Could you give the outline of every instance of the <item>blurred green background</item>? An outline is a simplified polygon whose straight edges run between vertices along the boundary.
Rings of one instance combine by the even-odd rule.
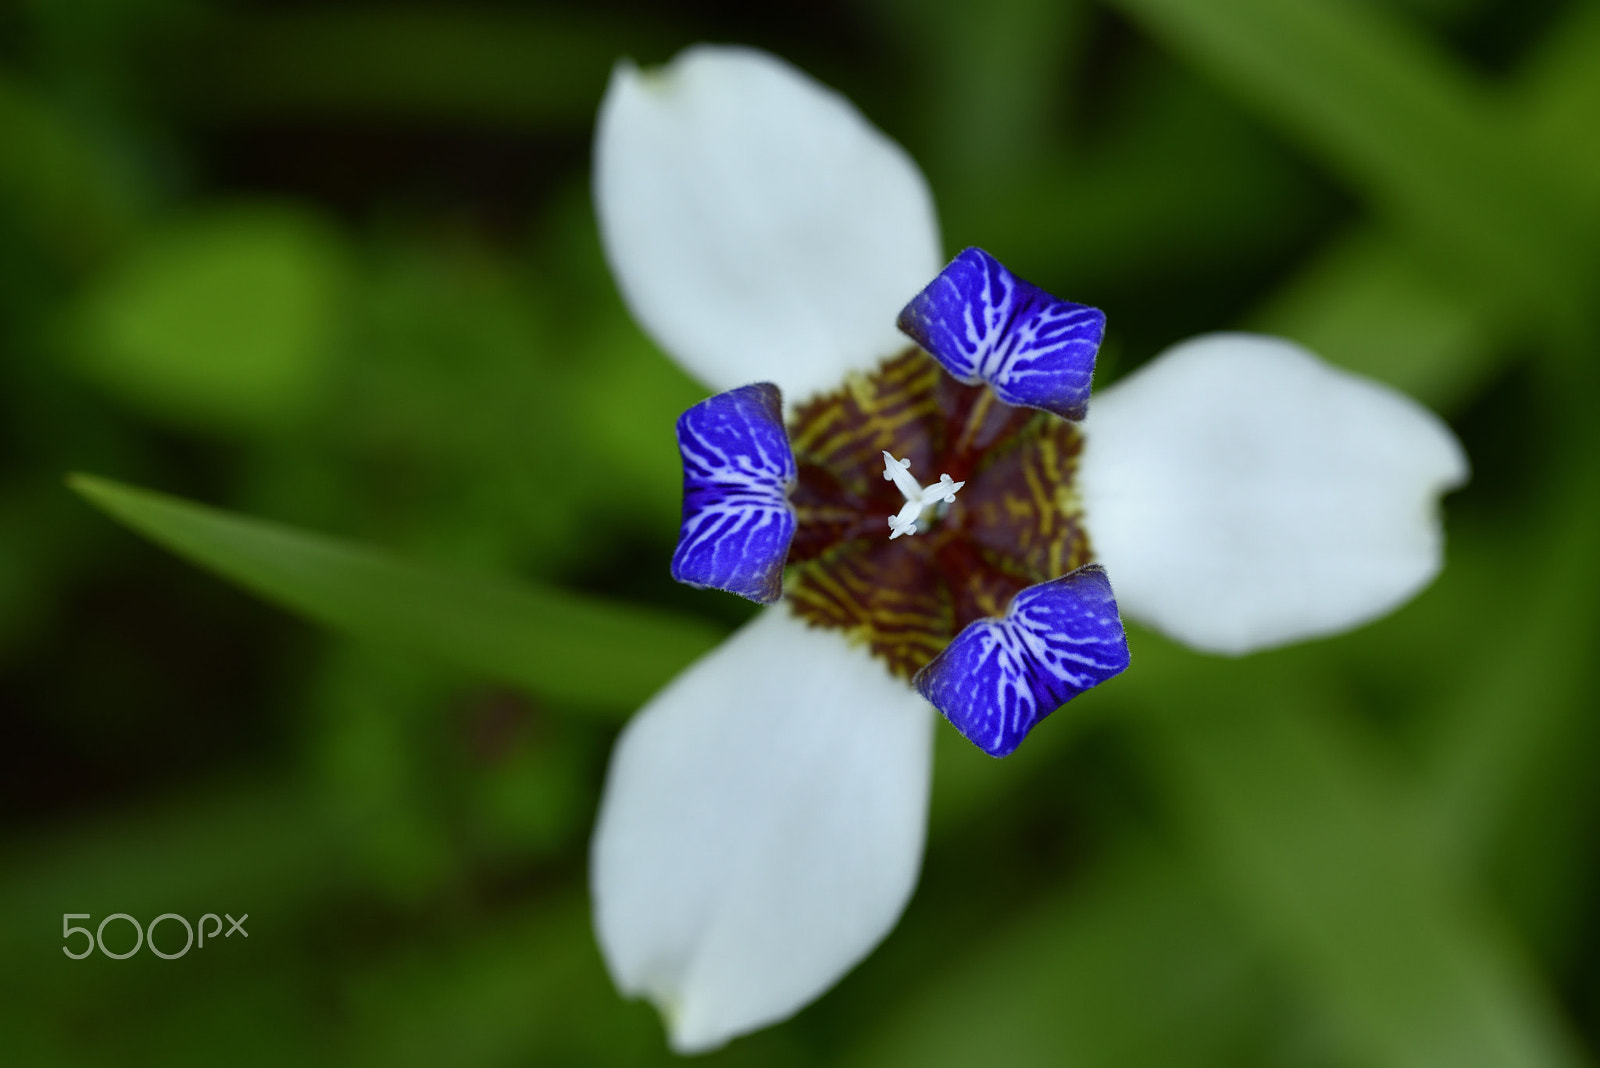
[[[669,1061],[653,1011],[612,991],[588,928],[584,852],[611,737],[645,694],[744,615],[732,598],[673,586],[666,572],[678,520],[673,418],[702,394],[633,327],[603,267],[586,186],[591,120],[616,56],[656,63],[700,39],[773,49],[848,95],[922,163],[938,198],[948,250],[981,243],[1029,279],[1109,313],[1102,385],[1184,336],[1218,328],[1270,329],[1414,394],[1450,419],[1474,459],[1473,483],[1447,501],[1450,564],[1434,587],[1395,616],[1348,636],[1234,662],[1202,657],[1135,630],[1132,671],[1053,718],[1011,760],[991,762],[941,727],[925,875],[903,922],[871,958],[796,1020],[735,1043],[706,1063],[1388,1066],[1582,1065],[1600,1044],[1600,727],[1593,652],[1600,633],[1600,390],[1600,5],[1564,0],[1038,0],[731,3],[225,3],[218,0],[4,0],[0,17],[0,1052],[6,1064],[624,1064]],[[247,931],[175,959],[66,959],[57,924],[65,914],[248,913]],[[83,495],[132,524],[333,629],[267,605],[110,522]],[[82,470],[343,540],[254,525],[97,482],[63,483]],[[119,920],[104,935],[118,952],[133,940]]]

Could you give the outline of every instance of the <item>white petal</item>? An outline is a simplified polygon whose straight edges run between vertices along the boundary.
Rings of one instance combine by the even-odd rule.
[[[923,847],[931,763],[931,708],[906,685],[838,632],[809,628],[780,604],[763,613],[673,681],[630,721],[613,754],[593,842],[591,877],[598,937],[613,979],[624,992],[650,997],[663,1011],[675,1050],[696,1053],[788,1016],[828,989],[891,930],[915,886]]]
[[[1443,563],[1437,497],[1467,479],[1468,463],[1459,443],[1440,419],[1405,395],[1374,381],[1334,368],[1293,343],[1270,337],[1217,333],[1182,343],[1092,401],[1079,477],[1091,545],[1106,568],[1122,611],[1200,650],[1236,654],[1344,630],[1387,613],[1427,585]]]
[[[909,346],[895,327],[897,313],[943,266],[933,204],[924,179],[906,152],[867,122],[848,100],[771,55],[746,48],[699,46],[686,50],[661,70],[642,73],[627,61],[616,66],[598,117],[593,191],[608,262],[636,319],[684,368],[718,391],[762,380],[777,382],[790,402],[839,385],[845,375]]]

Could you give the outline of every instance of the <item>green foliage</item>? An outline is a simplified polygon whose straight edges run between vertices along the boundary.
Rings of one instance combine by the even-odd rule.
[[[374,550],[231,514],[85,475],[71,479],[72,487],[106,513],[188,559],[316,621],[362,636],[397,642],[556,699],[625,708],[636,705],[721,637],[715,630],[662,613],[538,588],[432,571]]]
[[[192,215],[148,235],[85,291],[76,363],[87,377],[161,420],[225,431],[280,429],[303,421],[317,406],[334,355],[345,270],[338,236],[303,211],[257,205],[239,205]]]
[[[1183,868],[1146,843],[1134,841],[1068,893],[1052,897],[1006,920],[981,945],[941,967],[924,992],[877,1023],[852,1063],[862,1065],[935,1065],[1186,1064],[1226,1066],[1267,1063],[1288,1029],[1274,1015],[1294,1016],[1294,1007],[1271,991],[1265,966],[1222,908]]]
[[[231,112],[281,114],[337,108],[346,113],[433,118],[476,124],[568,123],[581,129],[588,121],[616,56],[657,50],[660,34],[648,25],[549,11],[467,10],[410,6],[360,10],[329,7],[235,17],[220,34],[228,59],[207,70],[218,96],[198,106]]]

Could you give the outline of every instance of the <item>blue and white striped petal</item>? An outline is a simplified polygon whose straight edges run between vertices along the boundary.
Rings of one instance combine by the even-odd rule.
[[[970,741],[995,758],[1009,755],[1036,724],[1068,700],[1123,671],[1130,663],[1125,634],[1105,570],[1088,564],[1060,578],[1026,588],[1014,597],[1005,617],[977,620],[961,631],[944,651],[915,675],[914,686]]]
[[[898,327],[938,360],[949,373],[968,385],[984,381],[1005,404],[1046,410],[1067,419],[1079,420],[1086,414],[1095,359],[1104,334],[1105,315],[1098,309],[1061,300],[1017,277],[984,250],[971,246],[958,255],[899,315]]]
[[[796,526],[796,517],[786,495],[797,477],[797,467],[783,423],[781,393],[772,383],[756,383],[713,396],[686,411],[677,421],[677,436],[684,469],[684,495],[680,537],[672,562],[673,578],[688,585],[724,590],[763,604],[776,602],[782,594],[782,572]]]

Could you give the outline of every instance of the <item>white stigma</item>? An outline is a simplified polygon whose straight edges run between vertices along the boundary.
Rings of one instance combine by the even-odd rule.
[[[924,488],[909,472],[910,458],[898,460],[887,449],[883,453],[885,464],[884,479],[893,481],[904,497],[906,502],[897,514],[888,518],[891,540],[905,534],[916,534],[919,517],[926,508],[939,502],[953,503],[957,492],[964,486],[965,482],[954,482],[948,474],[942,474],[938,483]]]

